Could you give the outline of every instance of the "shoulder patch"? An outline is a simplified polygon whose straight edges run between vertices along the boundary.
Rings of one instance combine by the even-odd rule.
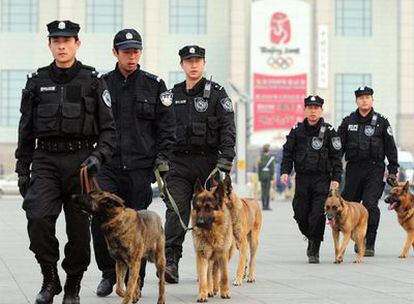
[[[157,81],[158,82],[162,81],[160,80],[162,79],[158,76],[145,71],[144,70],[144,75],[149,78]]]
[[[231,99],[229,97],[225,97],[220,100],[220,102],[223,108],[226,112],[232,113],[233,111],[233,107]]]
[[[171,106],[171,105],[173,101],[173,94],[171,89],[160,94],[160,99],[163,105],[167,107]]]
[[[107,107],[111,108],[111,97],[109,91],[106,89],[105,89],[102,94],[102,98],[104,102]]]
[[[27,79],[31,79],[37,77],[38,76],[38,72],[36,71],[37,72],[28,73],[27,75]]]
[[[331,140],[332,145],[334,149],[338,151],[342,149],[341,138],[338,136],[334,137],[332,137]]]

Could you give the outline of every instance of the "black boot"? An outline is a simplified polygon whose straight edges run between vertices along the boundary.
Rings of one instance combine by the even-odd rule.
[[[59,278],[56,266],[45,265],[41,265],[41,269],[43,276],[43,283],[40,291],[36,297],[35,304],[49,304],[53,303],[53,297],[59,294],[62,290],[61,284]]]
[[[101,297],[105,297],[111,294],[113,290],[113,286],[115,285],[116,281],[116,274],[113,272],[109,272],[111,273],[104,273],[101,281],[97,287],[97,291],[96,292],[97,296]]]
[[[172,248],[166,248],[166,267],[165,278],[166,282],[167,282],[171,284],[176,284],[179,282],[178,265],[181,255],[178,249]]]
[[[365,257],[371,257],[375,256],[375,249],[376,233],[368,233],[366,237],[366,242]]]
[[[306,252],[308,259],[310,257],[311,251],[311,246],[312,242],[309,240],[308,239],[308,244]]]
[[[77,275],[68,275],[65,283],[64,290],[64,295],[62,304],[80,304],[79,291],[80,293],[80,285],[83,275],[84,274],[81,274]]]
[[[310,248],[309,253],[308,262],[312,264],[318,264],[319,262],[319,253],[321,241],[314,240],[310,240]]]

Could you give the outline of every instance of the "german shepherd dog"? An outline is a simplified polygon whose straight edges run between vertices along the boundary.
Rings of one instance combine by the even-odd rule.
[[[224,180],[225,190],[225,204],[230,211],[233,227],[233,233],[237,247],[239,251],[239,258],[237,271],[235,280],[233,281],[233,285],[237,286],[241,285],[243,280],[246,276],[247,269],[248,251],[250,246],[250,252],[249,271],[247,277],[247,282],[251,283],[255,282],[255,259],[258,246],[260,233],[262,224],[262,212],[258,202],[254,199],[239,198],[233,190],[231,178],[229,174],[227,174]]]
[[[94,191],[86,195],[82,195],[77,198],[81,209],[98,219],[105,237],[110,255],[116,262],[116,293],[123,298],[122,304],[136,303],[139,299],[141,295],[139,280],[139,275],[142,258],[146,258],[151,262],[155,262],[159,279],[159,295],[157,304],[165,304],[165,269],[166,265],[165,254],[165,239],[160,217],[154,212],[146,210],[137,211],[130,208],[126,208],[122,199],[115,195],[108,192],[100,191]],[[126,290],[124,288],[124,280],[128,269],[129,275]]]
[[[408,181],[404,184],[394,183],[390,193],[385,199],[385,203],[389,204],[388,209],[396,211],[399,223],[406,232],[407,236],[406,242],[402,251],[398,258],[407,258],[410,247],[413,246],[413,250],[414,248],[414,196],[409,190],[409,183]]]
[[[191,213],[191,217],[193,228],[192,233],[194,246],[196,254],[196,259],[199,287],[197,302],[207,302],[207,297],[212,297],[217,294],[219,287],[219,276],[220,278],[220,292],[221,298],[230,299],[229,286],[229,279],[228,275],[229,261],[234,243],[230,212],[224,203],[224,187],[221,182],[211,191],[204,189],[199,180],[197,180],[193,200],[193,207]]]
[[[348,202],[343,199],[336,190],[331,190],[325,203],[325,210],[328,221],[332,229],[335,249],[335,263],[338,264],[343,262],[343,257],[348,243],[351,238],[354,241],[359,249],[354,263],[361,263],[365,252],[365,239],[368,222],[368,210],[360,203],[352,202]],[[341,247],[339,249],[339,236],[341,231],[343,235],[343,239]]]

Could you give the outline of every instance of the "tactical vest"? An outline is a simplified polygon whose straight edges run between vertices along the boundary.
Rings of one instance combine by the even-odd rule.
[[[199,94],[192,96],[185,94],[182,88],[177,85],[173,88],[173,97],[177,123],[176,132],[178,150],[193,149],[201,149],[204,147],[216,150],[219,146],[220,139],[219,128],[219,121],[216,112],[216,108],[219,101],[220,87],[216,84],[207,81],[205,87]]]
[[[384,146],[382,136],[382,131],[378,122],[378,114],[374,112],[370,124],[361,124],[359,123],[356,115],[350,115],[347,128],[346,148],[345,161],[351,161],[364,160],[368,159],[374,161],[383,161],[385,157]]]
[[[33,117],[35,137],[43,137],[58,136],[65,137],[74,137],[78,138],[98,136],[99,132],[98,126],[95,115],[99,98],[96,95],[97,81],[98,73],[92,68],[87,66],[83,66],[75,77],[67,83],[61,84],[56,83],[49,77],[49,67],[39,69],[33,79],[36,85],[35,88],[34,112]]]
[[[306,136],[304,130],[304,126],[300,125],[296,133],[298,134],[297,139],[296,138],[298,144],[295,153],[295,170],[299,173],[311,173],[315,172],[330,173],[331,169],[331,164],[329,158],[329,149],[328,147],[329,143],[327,137],[327,128],[328,128],[326,124],[322,124],[320,128],[318,136]]]

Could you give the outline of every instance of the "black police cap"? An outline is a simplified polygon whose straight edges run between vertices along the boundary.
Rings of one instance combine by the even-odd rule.
[[[367,86],[362,86],[364,87],[359,87],[358,89],[354,91],[356,97],[358,97],[364,95],[373,95],[374,93],[373,89]]]
[[[305,107],[309,105],[316,105],[322,107],[324,103],[324,99],[316,95],[315,96],[311,95],[310,95],[304,99],[304,101]]]
[[[182,61],[183,60],[195,57],[205,58],[205,49],[196,45],[187,45],[180,49],[178,53]]]
[[[121,49],[128,49],[132,48],[141,50],[143,48],[142,39],[139,33],[134,29],[123,29],[116,34],[113,41],[113,46],[116,50]]]
[[[79,24],[72,22],[69,20],[56,20],[46,25],[49,33],[48,37],[77,37],[80,30],[80,28]]]

